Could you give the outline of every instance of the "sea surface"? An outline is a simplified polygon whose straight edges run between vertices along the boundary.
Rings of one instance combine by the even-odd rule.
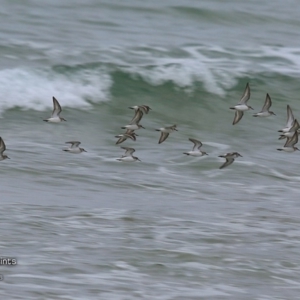
[[[300,153],[283,153],[276,150],[284,145],[277,132],[286,124],[286,106],[290,105],[296,118],[300,118],[300,31],[299,2],[295,0],[256,1],[224,0],[166,0],[162,1],[118,0],[1,0],[0,10],[0,135],[6,143],[8,159],[0,162],[0,257],[17,258],[17,266],[0,266],[0,299],[127,300],[227,300],[287,300],[300,299]],[[128,140],[117,146],[115,137],[135,114],[130,105],[150,105],[151,111],[140,122],[145,128],[138,131],[137,141]],[[232,125],[234,113],[229,107],[237,105],[248,82],[251,90],[250,104],[255,110],[246,112],[238,124]],[[57,98],[63,109],[61,115],[68,121],[51,125],[42,120],[51,116],[53,95]],[[273,101],[271,109],[277,115],[267,118],[253,118],[251,114],[261,111],[267,92]],[[200,139],[208,156],[195,158],[182,154],[193,149],[189,138]],[[115,160],[125,152],[119,146],[134,147],[141,162],[126,163]],[[217,157],[233,150],[243,155],[227,168],[219,170],[224,159]],[[70,140],[79,140],[86,152],[76,155],[62,151]],[[178,132],[172,132],[165,142],[158,144],[160,133],[154,129],[177,124]]]

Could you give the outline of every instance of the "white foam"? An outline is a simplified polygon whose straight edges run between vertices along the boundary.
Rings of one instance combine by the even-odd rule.
[[[300,75],[300,48],[280,47],[263,46],[258,54],[258,57],[266,57],[270,59],[266,62],[262,62],[262,67],[266,70],[279,73],[283,75],[287,75],[291,76]],[[271,57],[274,60],[270,60]]]
[[[195,48],[187,48],[183,50],[189,53],[184,57],[169,57],[170,53],[164,53],[164,55],[158,55],[156,54],[152,57],[153,63],[146,65],[141,65],[126,67],[126,73],[128,71],[134,75],[139,75],[146,81],[152,85],[156,86],[161,85],[169,81],[173,82],[177,86],[181,88],[192,88],[195,82],[202,82],[207,90],[213,93],[223,96],[225,95],[224,84],[226,80],[227,76],[223,77],[220,72],[216,77],[215,67],[209,58],[200,52]],[[231,80],[230,85],[236,83]],[[222,77],[222,81],[219,81],[220,77]],[[187,91],[192,91],[192,89],[187,89]]]
[[[282,75],[295,76],[300,76],[300,49],[283,47],[263,46],[250,49],[225,49],[220,47],[188,46],[180,49],[180,54],[165,50],[149,48],[147,56],[147,50],[143,49],[134,51],[135,59],[139,61],[135,66],[133,58],[130,62],[123,70],[130,73],[134,76],[138,75],[152,85],[156,86],[161,85],[167,82],[172,82],[178,87],[183,88],[187,91],[193,91],[193,87],[196,82],[201,82],[206,90],[214,94],[221,96],[226,95],[227,90],[233,87],[237,84],[238,78],[242,78],[251,74],[258,74],[267,72],[278,73]],[[144,64],[139,63],[144,60]]]
[[[1,93],[0,102],[0,112],[15,107],[20,107],[23,109],[32,109],[40,111],[52,108],[52,96],[55,96],[63,107],[82,108],[86,108],[90,107],[90,102],[98,102],[110,100],[110,88],[112,84],[110,75],[94,71],[89,71],[83,70],[75,72],[71,75],[60,74],[51,70],[27,69],[16,68],[14,69],[6,69],[0,70],[0,89]]]

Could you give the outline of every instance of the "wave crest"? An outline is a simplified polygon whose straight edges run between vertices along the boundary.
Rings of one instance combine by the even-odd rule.
[[[0,71],[0,88],[1,92],[0,105],[0,112],[15,107],[19,107],[23,109],[32,109],[40,111],[45,110],[52,107],[52,96],[56,97],[64,107],[81,108],[89,108],[92,102],[108,101],[110,97],[110,88],[113,83],[109,74],[97,71],[83,70],[75,71],[71,74],[58,73],[52,70],[35,70],[14,68],[16,69],[5,69]]]

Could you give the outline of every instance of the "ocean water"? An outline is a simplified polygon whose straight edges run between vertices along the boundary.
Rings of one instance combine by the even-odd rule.
[[[91,299],[130,300],[134,299],[183,300],[209,299],[278,300],[299,298],[300,258],[299,153],[282,153],[276,150],[285,142],[278,140],[278,130],[285,126],[287,103],[292,107],[296,119],[300,114],[300,46],[299,33],[300,25],[297,1],[177,0],[154,1],[80,0],[67,1],[47,0],[3,0],[0,7],[0,135],[6,143],[8,159],[1,162],[0,256],[18,259],[15,266],[0,266],[0,299]],[[115,137],[132,118],[133,112],[128,106],[147,104],[153,109],[140,121],[145,128],[138,131],[137,141],[127,141],[117,146]],[[228,109],[239,101],[248,81],[251,89],[250,104],[255,110],[245,112],[243,119],[233,127],[234,112]],[[49,124],[41,120],[50,116],[52,109],[52,96],[56,97],[63,108],[62,115],[67,121],[60,124]],[[194,158],[182,154],[192,148],[189,137],[201,140],[208,157]],[[252,113],[261,111],[267,92],[271,95],[275,116],[268,118],[253,118]],[[115,160],[124,153],[120,146],[134,147],[141,162],[123,163]],[[76,156],[62,151],[69,140],[79,140],[87,152]],[[226,169],[218,169],[224,160],[217,156],[236,150],[243,156]],[[158,145],[159,133],[154,129],[177,124],[178,132],[172,133],[164,143]]]

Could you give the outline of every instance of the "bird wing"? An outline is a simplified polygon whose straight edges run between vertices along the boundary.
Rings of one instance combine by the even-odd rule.
[[[287,140],[284,146],[285,147],[293,147],[298,141],[298,134],[296,131],[293,136],[289,138],[287,138]]]
[[[161,143],[165,141],[169,135],[170,134],[166,132],[162,132],[158,143],[160,144]]]
[[[287,120],[286,127],[288,128],[292,126],[294,121],[294,116],[292,110],[288,104],[287,107]]]
[[[192,152],[193,150],[194,152],[197,148],[199,151],[202,145],[202,143],[198,140],[191,138],[188,140],[190,141],[195,144],[194,145]]]
[[[261,112],[265,112],[268,111],[272,104],[271,98],[270,97],[268,93],[267,92],[266,98],[264,104],[264,105]]]
[[[123,157],[128,156],[132,156],[132,155],[135,151],[135,149],[134,148],[124,147],[120,147],[125,150],[125,155],[124,153]]]
[[[297,131],[300,127],[299,123],[298,123],[297,119],[295,119],[292,126],[289,130],[289,132],[293,132]]]
[[[246,104],[250,97],[250,90],[249,83],[247,83],[246,87],[242,96],[239,103],[237,104]]]
[[[244,113],[243,112],[243,111],[236,110],[235,112],[235,116],[232,124],[234,125],[238,123],[241,119],[242,118]]]
[[[82,142],[76,141],[70,141],[65,143],[70,144],[71,144],[71,148],[75,148],[79,146],[81,143]]]
[[[226,160],[227,161],[218,168],[222,169],[228,166],[234,162],[234,159],[231,157],[227,157]]]
[[[134,117],[132,119],[129,124],[131,125],[136,124],[138,124],[143,116],[143,113],[139,108],[135,113]]]
[[[60,115],[58,114],[60,114],[62,110],[60,105],[56,98],[54,96],[53,99],[53,108],[52,117],[56,117]]]
[[[122,136],[117,140],[116,144],[119,144],[123,142],[128,138],[126,137],[128,136],[124,135]]]
[[[136,137],[137,135],[133,132],[134,133],[126,134],[125,132],[125,135],[126,137],[131,139],[135,141],[136,141]]]

